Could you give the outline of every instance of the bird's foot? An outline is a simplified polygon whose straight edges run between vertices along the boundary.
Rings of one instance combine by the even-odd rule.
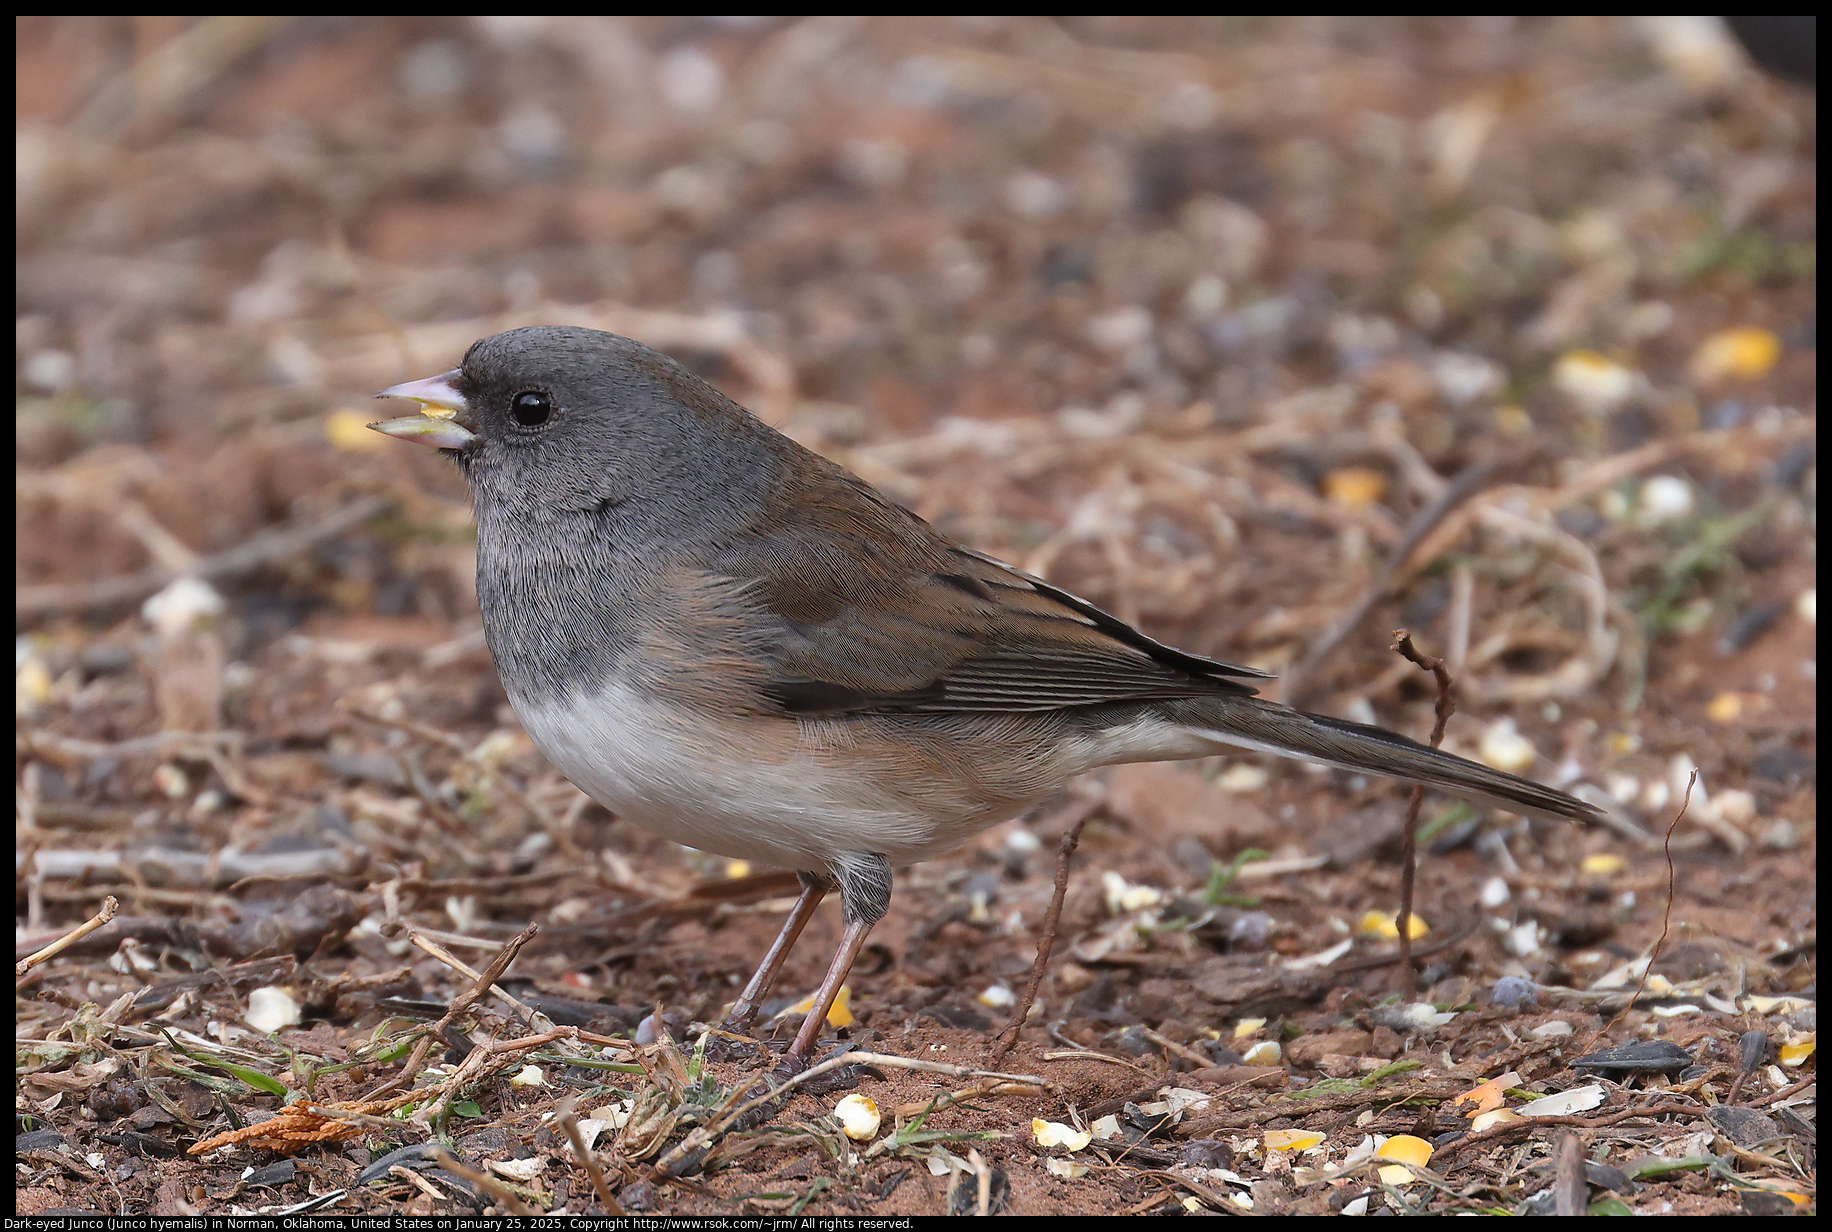
[[[780,1089],[808,1069],[811,1063],[807,1056],[790,1053],[783,1056],[769,1072],[766,1081],[755,1085],[745,1093],[745,1102],[773,1096],[740,1116],[732,1126],[733,1130],[753,1129],[780,1113],[796,1093],[817,1096],[854,1088],[867,1075],[883,1079],[885,1074],[870,1065],[846,1064],[824,1072],[785,1091]],[[824,1057],[823,1061],[851,1049],[854,1045],[844,1044]]]
[[[705,1059],[717,1063],[752,1061],[770,1056],[767,1044],[745,1033],[745,1028],[731,1025],[723,1025],[708,1031],[704,1041],[703,1055]]]
[[[869,1075],[883,1080],[883,1073],[870,1065],[845,1064],[826,1071],[797,1085],[796,1090],[811,1095],[821,1095],[857,1087],[864,1076]],[[786,1082],[807,1070],[811,1064],[807,1057],[789,1053],[771,1070],[771,1082],[779,1085]],[[823,1063],[850,1051],[857,1046],[853,1043],[842,1043],[820,1059]]]

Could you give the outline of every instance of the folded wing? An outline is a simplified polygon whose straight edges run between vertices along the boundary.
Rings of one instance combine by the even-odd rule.
[[[1166,647],[1084,600],[982,554],[953,545],[920,520],[841,472],[801,505],[802,515],[792,530],[752,530],[716,554],[712,571],[743,584],[768,629],[770,667],[762,690],[781,711],[800,714],[1039,711],[1151,699],[1254,693],[1246,682],[1267,674]]]

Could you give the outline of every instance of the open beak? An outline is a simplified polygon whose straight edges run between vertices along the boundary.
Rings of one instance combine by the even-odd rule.
[[[371,429],[396,438],[439,449],[462,449],[480,438],[462,422],[470,408],[456,384],[461,370],[454,369],[434,377],[395,385],[375,394],[377,398],[396,397],[412,399],[422,404],[422,413],[369,424]]]

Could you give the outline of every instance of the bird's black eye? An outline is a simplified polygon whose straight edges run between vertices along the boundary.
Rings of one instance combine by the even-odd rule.
[[[547,421],[553,413],[553,404],[549,395],[539,391],[524,391],[515,395],[511,404],[511,412],[516,422],[525,427],[539,426]]]

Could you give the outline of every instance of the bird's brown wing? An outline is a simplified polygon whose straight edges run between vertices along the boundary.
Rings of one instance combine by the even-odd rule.
[[[1253,693],[1245,682],[1266,674],[1165,647],[1084,600],[978,552],[959,547],[855,478],[833,468],[811,492],[797,493],[794,517],[737,537],[713,557],[712,573],[740,583],[763,624],[769,667],[760,688],[775,707],[793,714],[827,714],[897,711],[1038,711],[1146,699]]]

